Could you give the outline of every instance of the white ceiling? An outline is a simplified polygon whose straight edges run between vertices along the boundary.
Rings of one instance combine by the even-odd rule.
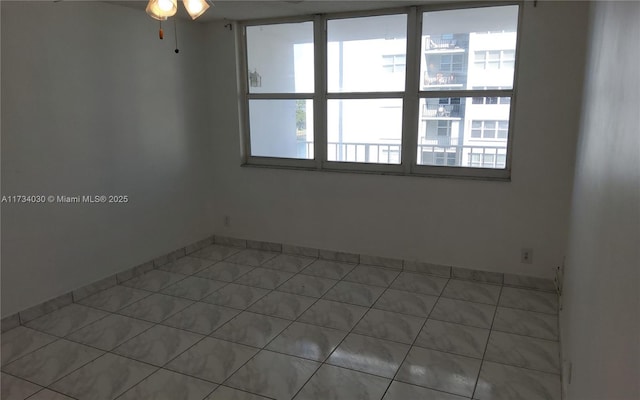
[[[437,2],[433,0],[422,0],[406,1],[402,0],[372,1],[365,0],[335,1],[327,0],[323,1],[295,0],[284,1],[268,0],[256,1],[234,0],[213,0],[214,5],[196,21],[201,22],[206,22],[220,20],[243,20],[317,14],[324,13],[371,10],[398,7]],[[129,0],[131,1],[105,1],[116,4],[144,10],[147,1]],[[184,8],[179,5],[179,17],[188,18]]]

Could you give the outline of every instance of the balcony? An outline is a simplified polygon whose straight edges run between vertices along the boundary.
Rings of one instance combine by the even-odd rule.
[[[424,50],[429,52],[436,51],[442,52],[446,51],[453,50],[463,51],[469,47],[469,42],[467,38],[453,37],[445,37],[433,35],[431,36],[425,36],[424,40],[425,46]]]
[[[358,143],[348,143],[328,142],[327,157],[329,161],[355,162],[368,163],[393,164],[400,164],[400,160],[401,144]]]
[[[422,113],[423,118],[461,118],[463,115],[463,106],[460,104],[432,104],[427,103],[423,104]]]
[[[443,165],[461,167],[471,167],[494,168],[500,169],[505,168],[506,158],[506,143],[502,146],[482,146],[446,145],[425,143],[418,145],[418,165]]]
[[[424,80],[424,84],[429,86],[434,85],[446,85],[455,84],[458,82],[454,73],[448,74],[438,73],[432,77],[428,76],[425,72]]]
[[[448,147],[452,146],[452,138],[449,136],[428,136],[425,138],[421,138],[419,146],[430,147],[428,146]],[[457,138],[453,140],[457,140]]]
[[[428,138],[422,143],[417,146],[418,154],[417,165],[442,165],[457,167],[505,168],[502,159],[506,160],[506,143],[501,146],[483,146],[451,145],[451,137],[440,137],[436,138]],[[389,164],[400,164],[401,144],[361,143],[347,143],[329,142],[327,156],[329,161]],[[298,142],[299,157],[306,158],[305,156],[313,154],[313,142]],[[473,157],[479,157],[483,160],[480,165]],[[487,155],[493,160],[491,165],[487,164]],[[440,164],[440,160],[445,163]]]
[[[327,157],[328,161],[351,162],[370,163],[393,164],[400,164],[400,158],[401,144],[363,143],[350,143],[328,142]],[[297,154],[298,158],[308,158],[307,155],[313,157],[314,151],[313,142],[298,142],[298,150]]]
[[[423,79],[423,86],[446,86],[452,88],[462,88],[466,81],[466,74],[462,73],[457,73],[449,72],[451,73],[440,72],[430,75],[425,71]]]

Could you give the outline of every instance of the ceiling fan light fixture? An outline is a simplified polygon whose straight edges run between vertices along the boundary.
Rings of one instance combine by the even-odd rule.
[[[146,13],[153,18],[157,20],[165,20],[170,17],[176,14],[177,10],[177,0],[149,0],[146,9]]]
[[[182,0],[185,8],[193,20],[197,19],[201,15],[210,7],[206,0]]]

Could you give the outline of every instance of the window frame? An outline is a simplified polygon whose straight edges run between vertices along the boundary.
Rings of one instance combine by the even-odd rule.
[[[518,74],[524,4],[523,0],[490,1],[424,5],[362,11],[239,21],[236,26],[236,59],[239,97],[241,150],[241,165],[249,167],[263,167],[359,173],[372,173],[397,175],[510,181],[511,177],[511,163],[513,150]],[[511,89],[485,90],[466,89],[462,90],[421,90],[422,13],[428,12],[506,6],[518,6],[513,84]],[[418,165],[418,145],[420,106],[420,99],[445,98],[460,98],[462,102],[475,97],[510,97],[505,169],[501,169],[454,166]],[[405,74],[405,90],[401,92],[353,92],[329,93],[327,85],[327,22],[331,20],[389,15],[405,14],[407,18],[407,44]],[[400,150],[400,164],[384,164],[353,162],[327,161],[327,102],[333,99],[365,99],[400,98],[403,104],[402,121],[402,138]],[[305,22],[313,21],[314,53],[314,93],[249,93],[249,80],[246,28],[250,26]],[[249,101],[253,99],[311,99],[313,104],[314,159],[252,156],[249,115]]]

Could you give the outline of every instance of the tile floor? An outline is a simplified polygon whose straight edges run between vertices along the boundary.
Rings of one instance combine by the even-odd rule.
[[[560,388],[557,301],[554,293],[445,278],[382,268],[217,245],[212,245],[195,253],[34,320],[2,334],[2,399],[58,400],[71,399],[163,399],[214,400],[307,399],[462,400],[525,400],[560,399]]]

